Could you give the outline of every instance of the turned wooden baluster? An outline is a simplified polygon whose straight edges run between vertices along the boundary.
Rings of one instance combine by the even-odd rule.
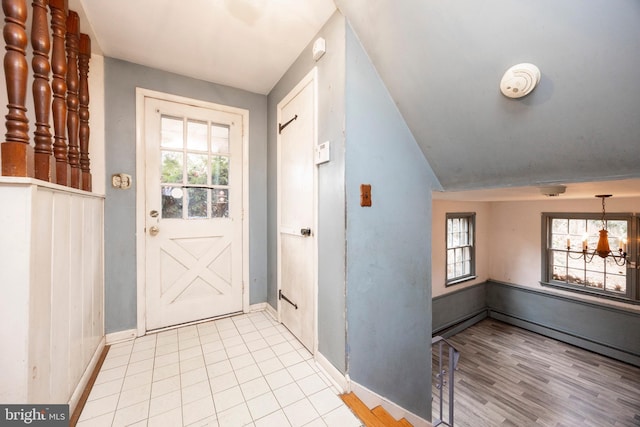
[[[26,99],[28,67],[25,52],[28,40],[25,28],[27,16],[27,6],[25,0],[3,0],[2,5],[5,16],[5,24],[3,30],[3,34],[6,46],[6,52],[4,58],[4,69],[7,89],[8,111],[6,118],[6,142],[1,143],[2,165],[2,175],[11,176],[32,176],[32,159],[33,149],[29,146],[28,125],[25,103]]]
[[[68,146],[68,156],[71,173],[71,179],[70,186],[74,188],[80,188],[81,182],[81,173],[79,161],[80,156],[79,145],[79,105],[78,90],[79,84],[78,63],[79,41],[79,17],[77,13],[73,11],[69,11],[66,22],[66,41],[67,63],[67,124]]]
[[[54,142],[53,146],[56,163],[56,183],[66,186],[69,182],[69,169],[67,153],[66,134],[66,122],[67,118],[66,101],[66,93],[67,89],[66,82],[67,67],[65,50],[66,16],[68,5],[67,0],[49,0],[49,5],[51,13],[52,46],[51,65],[53,76],[52,82],[53,98],[52,108],[54,131]]]
[[[47,13],[48,0],[34,0],[32,4],[33,8],[31,39],[33,50],[32,66],[34,74],[34,79],[32,88],[36,121],[36,129],[34,133],[35,150],[35,178],[47,181],[51,179],[52,140],[49,123],[51,99],[51,88],[49,84],[49,74],[51,69],[49,61],[50,40]]]
[[[79,89],[79,111],[80,127],[79,131],[80,149],[80,166],[82,173],[82,189],[88,191],[92,191],[90,168],[89,148],[90,134],[89,119],[90,115],[89,110],[89,100],[90,102],[88,80],[89,65],[91,54],[91,40],[87,34],[80,34],[79,61],[80,84]]]

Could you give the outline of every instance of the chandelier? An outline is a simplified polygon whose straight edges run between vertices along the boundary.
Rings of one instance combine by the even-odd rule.
[[[584,258],[586,262],[591,262],[596,254],[603,259],[610,258],[619,266],[625,265],[627,261],[626,240],[622,238],[617,253],[611,251],[609,244],[608,231],[606,228],[606,221],[605,217],[606,213],[605,208],[605,200],[613,195],[608,194],[606,195],[596,195],[597,198],[601,198],[602,202],[602,215],[601,219],[602,223],[602,228],[599,232],[599,239],[595,250],[592,252],[589,251],[586,235],[583,240],[582,253],[578,258],[570,257],[576,259]],[[567,238],[567,251],[570,252],[570,240]]]

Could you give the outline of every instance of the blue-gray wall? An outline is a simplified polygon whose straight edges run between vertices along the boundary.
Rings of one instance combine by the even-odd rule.
[[[477,322],[487,317],[486,288],[486,283],[485,282],[461,289],[455,289],[448,293],[432,298],[432,331],[433,335],[442,335],[446,337],[452,335]]]
[[[489,316],[580,347],[640,366],[640,313],[608,304],[588,301],[548,292],[489,281],[487,291],[487,305],[489,309]]]
[[[345,50],[344,40],[345,21],[341,14],[335,13],[329,20],[268,95],[268,164],[269,172],[268,195],[269,202],[268,215],[269,240],[268,261],[268,302],[276,308],[277,268],[277,226],[276,219],[277,135],[276,131],[277,105],[314,66],[318,66],[318,141],[331,141],[331,160],[318,168],[318,314],[318,350],[341,372],[346,373],[345,346],[345,229],[344,174],[344,128],[345,112],[344,108]],[[313,61],[311,46],[317,37],[325,37],[327,50],[324,56],[317,62]]]
[[[347,318],[348,372],[352,380],[422,417],[430,420],[431,377],[431,189],[439,185],[410,131],[353,31],[347,26],[346,98],[347,292]],[[360,184],[370,184],[372,188],[372,207],[360,207]]]
[[[561,341],[635,365],[640,367],[640,313],[602,301],[592,301],[544,290],[493,281],[492,280],[433,298],[433,334],[447,337],[461,331],[488,316]]]
[[[107,183],[111,181],[110,176],[115,173],[126,173],[135,178],[131,190],[115,190],[107,184],[105,205],[105,328],[107,333],[137,328],[136,267],[136,183],[136,87],[242,108],[249,110],[249,258],[249,278],[251,303],[265,302],[267,274],[266,253],[266,211],[267,207],[266,190],[266,96],[189,78],[110,58],[105,58],[105,115],[106,167]]]
[[[636,0],[542,0],[531,2],[508,0],[471,1],[467,0],[336,0],[337,5],[351,23],[443,186],[446,190],[528,185],[551,181],[586,181],[639,176],[640,140],[640,81],[637,77],[640,66],[640,3]],[[499,83],[507,68],[522,62],[534,62],[542,72],[541,84],[530,95],[519,100],[508,99],[499,92]]]

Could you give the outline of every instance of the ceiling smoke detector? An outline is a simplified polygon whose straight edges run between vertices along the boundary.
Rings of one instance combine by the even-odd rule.
[[[520,98],[525,96],[531,92],[536,87],[540,80],[541,76],[540,70],[534,64],[528,63],[522,63],[513,66],[506,71],[500,83],[500,89],[503,95],[510,98]]]
[[[547,186],[539,187],[539,189],[540,193],[548,197],[555,197],[560,195],[561,194],[565,193],[566,189],[566,186],[562,185],[549,185],[551,186]]]

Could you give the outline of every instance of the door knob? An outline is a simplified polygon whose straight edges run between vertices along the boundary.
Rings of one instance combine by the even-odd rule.
[[[153,226],[149,228],[149,234],[152,236],[156,236],[159,232],[159,227],[155,226]]]
[[[302,228],[300,231],[301,235],[304,236],[310,236],[311,234],[311,229],[309,228]]]

